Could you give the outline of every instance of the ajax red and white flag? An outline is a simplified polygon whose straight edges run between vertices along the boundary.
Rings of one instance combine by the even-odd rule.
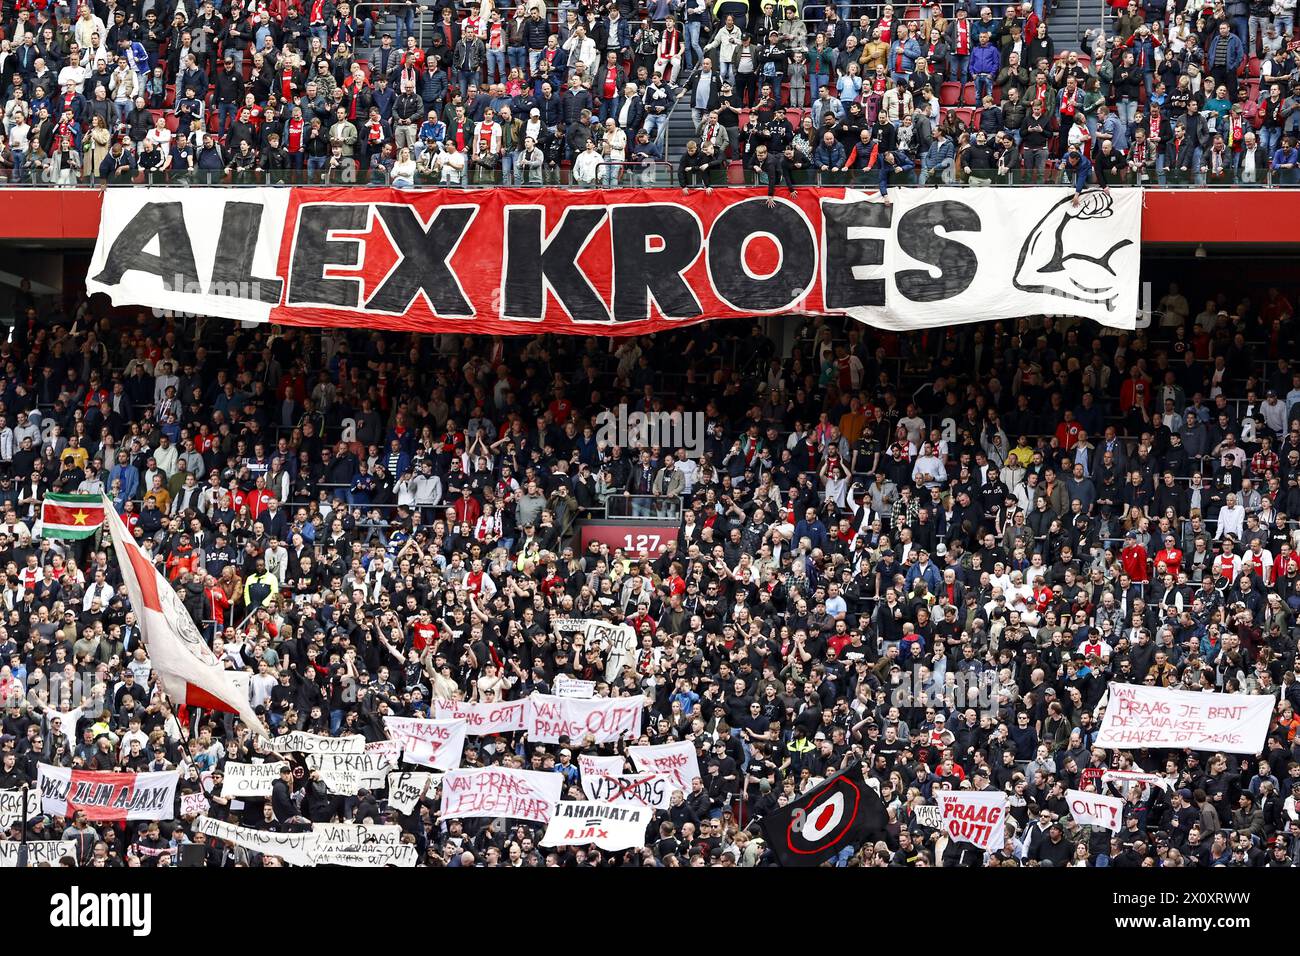
[[[162,689],[177,704],[233,712],[255,733],[270,736],[252,709],[248,695],[224,669],[200,634],[184,605],[172,587],[140,549],[108,499],[104,498],[105,522],[110,532],[119,566],[141,628],[143,640]]]
[[[179,779],[179,770],[141,773],[95,772],[55,766],[42,763],[38,765],[38,784],[44,812],[70,818],[78,811],[85,811],[91,821],[160,820],[174,815],[175,793]]]

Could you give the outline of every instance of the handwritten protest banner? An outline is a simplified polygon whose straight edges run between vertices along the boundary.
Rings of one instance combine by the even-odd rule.
[[[693,778],[701,777],[695,745],[692,741],[683,741],[654,746],[632,746],[627,749],[637,771],[655,771],[672,775],[676,781],[678,787],[685,793],[690,793]]]
[[[316,858],[316,865],[328,865],[375,868],[391,866],[402,867],[415,867],[418,861],[418,851],[414,844],[397,844],[393,845],[373,845],[353,850],[330,850]]]
[[[564,777],[558,773],[495,768],[448,771],[443,778],[441,811],[443,818],[502,817],[544,823],[549,821],[553,806],[560,801]]]
[[[364,737],[358,734],[338,737],[330,737],[299,731],[292,731],[285,734],[271,738],[269,742],[274,750],[279,754],[298,753],[327,754],[358,754],[364,752],[366,741]]]
[[[403,761],[431,767],[438,770],[450,770],[459,766],[464,748],[468,724],[462,720],[435,720],[390,716],[384,718],[385,728],[390,738],[401,747]]]
[[[75,861],[77,854],[77,843],[70,841],[44,840],[44,841],[27,841],[27,867],[33,867],[45,863],[56,868],[63,857],[72,857]],[[17,868],[21,844],[16,841],[2,841],[0,845],[0,868]]]
[[[586,642],[599,641],[607,650],[605,680],[611,682],[618,680],[622,674],[623,665],[631,663],[638,644],[638,639],[635,631],[630,625],[591,619],[563,618],[552,620],[552,628],[558,633],[581,633]]]
[[[210,806],[209,799],[201,792],[182,794],[180,798],[180,816],[200,815],[206,813]]]
[[[409,852],[401,850],[401,827],[394,825],[382,825],[319,823],[312,827],[317,840],[310,851],[311,860],[317,865],[370,866],[400,865],[415,866],[414,846]]]
[[[943,829],[942,809],[936,805],[922,805],[913,807],[914,816],[917,823],[922,826],[937,829]]]
[[[1149,791],[1151,787],[1157,787],[1163,790],[1168,788],[1168,784],[1164,778],[1156,774],[1134,771],[1106,770],[1100,774],[1100,779],[1103,785],[1112,784],[1123,794],[1127,794],[1134,785],[1140,786],[1144,794]]]
[[[329,792],[336,795],[356,795],[361,788],[370,790],[381,789],[386,785],[388,773],[396,769],[401,746],[396,741],[386,740],[366,744],[365,751],[360,754],[304,754],[303,759],[309,770],[318,771]]]
[[[26,791],[18,790],[0,790],[0,830],[5,830],[24,819],[30,819],[40,813],[41,800],[39,788],[30,788]],[[26,806],[24,811],[24,801]]]
[[[1097,826],[1116,832],[1120,829],[1123,814],[1124,800],[1095,793],[1070,789],[1067,793],[1067,801],[1072,818],[1079,824]]]
[[[71,818],[77,810],[84,810],[91,821],[140,820],[160,820],[171,816],[175,807],[175,793],[179,779],[179,770],[147,773],[92,772],[43,764],[38,764],[37,788],[40,792],[44,812]]]
[[[603,756],[580,754],[578,758],[580,777],[584,790],[586,794],[585,783],[586,779],[593,776],[608,775],[616,776],[622,773],[624,769],[624,758],[620,756]],[[594,799],[591,794],[587,792],[588,799]]]
[[[1155,686],[1112,684],[1104,718],[1095,746],[1107,748],[1171,747],[1253,754],[1262,751],[1276,699],[1270,695],[1255,696],[1174,690]]]
[[[627,775],[606,775],[600,774],[582,777],[582,790],[592,801],[625,801],[660,809],[667,809],[671,804],[672,793],[681,789],[674,776],[655,772]]]
[[[524,700],[496,703],[479,703],[437,699],[433,701],[436,718],[446,720],[458,719],[466,722],[468,736],[478,736],[511,733],[524,730],[525,704]]]
[[[288,765],[284,762],[246,763],[227,761],[224,766],[224,781],[221,796],[241,799],[246,798],[270,797],[274,782],[279,779],[280,770]]]
[[[441,780],[441,774],[404,771],[388,774],[388,804],[390,808],[395,809],[404,814],[412,813],[420,799],[424,798],[427,792]]]
[[[553,688],[556,696],[573,699],[589,699],[594,697],[596,682],[588,680],[581,680],[564,675],[556,675]]]
[[[935,795],[941,812],[943,828],[951,839],[971,843],[987,851],[1002,849],[1005,841],[1005,822],[1006,794],[1002,792],[938,791]]]
[[[595,844],[599,848],[612,852],[643,845],[646,838],[646,830],[653,816],[652,808],[635,804],[582,801],[564,801],[557,805],[539,845],[547,847]]]
[[[195,832],[222,840],[250,851],[279,857],[289,864],[299,866],[310,866],[315,865],[310,855],[318,838],[316,833],[310,831],[296,832],[274,832],[249,828],[206,816],[199,816],[194,822],[193,827]]]
[[[560,736],[567,736],[572,743],[580,743],[590,735],[597,744],[617,741],[623,736],[634,738],[640,734],[645,701],[643,696],[586,700],[576,700],[534,693],[526,700],[525,728],[532,743],[560,743]]]

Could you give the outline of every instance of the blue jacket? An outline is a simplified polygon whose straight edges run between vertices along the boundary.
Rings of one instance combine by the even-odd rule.
[[[953,142],[949,137],[941,141],[934,139],[926,153],[923,165],[928,169],[944,169],[952,166],[955,156],[955,147]]]
[[[1074,177],[1074,185],[1076,193],[1081,193],[1093,171],[1093,165],[1089,159],[1080,152],[1078,156],[1079,161],[1077,166],[1071,166],[1068,159],[1062,161],[1062,169],[1067,171]]]
[[[969,63],[969,69],[972,74],[997,74],[1000,68],[1001,62],[1000,51],[993,43],[976,45],[972,51]]]
[[[916,59],[924,54],[922,48],[914,38],[909,38],[905,41],[894,40],[891,44],[887,62],[887,70],[891,73],[909,73],[913,71]],[[902,57],[902,70],[896,69],[896,57],[901,51]]]
[[[829,147],[823,141],[814,149],[812,159],[814,167],[826,166],[833,168],[842,168],[845,163],[845,152],[843,147],[838,141],[834,141]]]
[[[110,470],[109,485],[110,490],[114,480],[121,480],[121,490],[126,499],[134,499],[138,493],[140,480],[139,473],[135,467],[128,463],[127,465],[117,464]]]
[[[819,548],[824,549],[828,542],[827,530],[821,520],[815,520],[811,523],[802,519],[795,524],[793,535],[793,542],[796,547],[801,538],[806,537],[810,539],[811,546],[815,549]]]
[[[942,584],[942,580],[939,570],[933,562],[927,561],[923,570],[919,563],[911,566],[905,576],[906,586],[910,589],[917,578],[924,580],[930,593],[937,594]]]
[[[1227,68],[1234,73],[1244,60],[1244,47],[1239,37],[1231,31],[1226,38],[1228,44],[1227,57]],[[1221,35],[1215,35],[1210,42],[1206,62],[1207,68],[1216,62],[1217,50],[1218,46],[1225,38]]]

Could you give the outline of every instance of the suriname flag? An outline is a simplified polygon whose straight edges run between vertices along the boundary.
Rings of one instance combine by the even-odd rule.
[[[84,495],[47,493],[42,501],[41,524],[41,536],[47,538],[80,539],[88,537],[95,533],[104,521],[104,506],[102,497],[95,495]]]

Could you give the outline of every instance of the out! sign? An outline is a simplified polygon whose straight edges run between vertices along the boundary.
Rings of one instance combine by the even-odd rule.
[[[1076,790],[1067,790],[1067,800],[1071,815],[1075,821],[1083,825],[1097,826],[1113,831],[1119,831],[1123,815],[1124,800],[1096,793]]]

